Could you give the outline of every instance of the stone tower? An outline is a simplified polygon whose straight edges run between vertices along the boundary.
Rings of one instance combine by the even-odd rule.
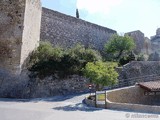
[[[160,29],[159,27],[156,31],[156,35],[160,35]]]
[[[0,0],[0,70],[3,69],[15,74],[19,74],[21,72],[22,66],[30,53],[39,45],[40,32],[41,18],[41,4],[40,0]]]

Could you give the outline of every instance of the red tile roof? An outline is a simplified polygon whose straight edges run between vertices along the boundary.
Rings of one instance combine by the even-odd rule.
[[[149,91],[156,91],[154,92],[159,91],[160,91],[160,81],[151,81],[149,82],[142,82],[137,84],[140,86],[140,87]]]

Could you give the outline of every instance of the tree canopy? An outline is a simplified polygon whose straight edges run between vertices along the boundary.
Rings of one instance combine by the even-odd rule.
[[[135,48],[135,44],[133,39],[130,37],[126,35],[125,36],[121,36],[114,34],[116,35],[113,35],[109,41],[109,43],[108,41],[105,45],[105,49],[107,53],[107,54],[111,54],[116,60],[119,60],[123,54],[124,54],[131,51]]]
[[[115,68],[117,65],[116,63],[110,62],[106,62],[99,61],[95,62],[88,62],[83,71],[84,75],[91,80],[91,82],[96,84],[97,91],[98,90],[102,89],[99,87],[101,86],[109,86],[115,84],[117,81],[118,74],[115,69]]]

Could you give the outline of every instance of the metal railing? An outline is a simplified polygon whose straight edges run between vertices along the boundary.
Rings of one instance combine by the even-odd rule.
[[[160,76],[156,74],[151,74],[153,75],[149,75],[137,77],[125,79],[121,79],[117,81],[119,82],[115,85],[108,87],[108,89],[111,89],[125,87],[135,85],[137,83],[141,82],[156,81],[160,80]]]

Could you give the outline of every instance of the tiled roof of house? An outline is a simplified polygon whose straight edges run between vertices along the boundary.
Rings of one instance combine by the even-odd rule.
[[[160,91],[160,81],[151,81],[149,82],[142,82],[137,84],[140,86],[140,87],[149,91],[156,91],[154,92],[159,91]]]

